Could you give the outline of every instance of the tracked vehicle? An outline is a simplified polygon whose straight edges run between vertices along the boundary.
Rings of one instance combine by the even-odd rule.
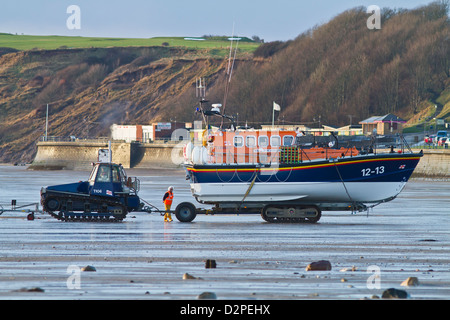
[[[139,190],[139,180],[136,178],[127,177],[122,165],[111,163],[97,163],[93,167],[88,181],[82,181],[74,183],[50,186],[41,189],[41,203],[43,207],[43,211],[46,212],[56,219],[64,221],[122,221],[130,211],[138,211],[141,206],[139,197],[137,193]]]

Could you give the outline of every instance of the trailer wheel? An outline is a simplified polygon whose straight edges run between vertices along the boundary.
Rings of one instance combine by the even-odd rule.
[[[180,222],[190,222],[194,220],[196,216],[196,209],[194,205],[192,203],[188,202],[183,202],[178,205],[177,206],[175,210],[175,215]]]

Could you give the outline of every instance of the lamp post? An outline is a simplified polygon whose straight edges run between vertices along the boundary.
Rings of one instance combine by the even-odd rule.
[[[48,141],[48,113],[49,107],[47,103],[46,112],[46,120],[45,135],[45,141]]]

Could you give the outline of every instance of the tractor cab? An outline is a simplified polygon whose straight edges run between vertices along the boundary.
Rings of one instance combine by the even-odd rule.
[[[127,177],[122,165],[110,163],[95,163],[88,180],[89,186],[89,194],[93,195],[108,196],[112,197],[117,195],[126,194],[135,194],[138,190],[139,186],[139,182],[136,178],[132,179]]]

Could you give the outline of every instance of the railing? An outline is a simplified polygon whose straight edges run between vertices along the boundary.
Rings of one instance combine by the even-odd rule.
[[[446,144],[442,145],[432,144],[423,144],[425,145],[417,146],[413,146],[410,148],[417,149],[439,149],[441,150],[446,149],[450,149],[450,145]]]
[[[66,137],[66,136],[60,137],[62,136],[41,136],[39,139],[40,142],[98,142],[102,143],[110,141],[113,142],[128,142],[124,139],[114,139],[107,137],[94,137],[80,138],[73,136]],[[161,143],[168,144],[177,144],[184,141],[187,143],[187,140],[172,140],[169,138],[158,138],[154,140],[149,140],[145,141],[145,139],[136,139],[129,142],[136,143],[140,143],[161,144]]]
[[[107,137],[83,138],[78,138],[74,136],[65,137],[55,136],[50,136],[44,137],[46,136],[41,136],[39,139],[40,142],[98,142],[103,143],[107,142],[112,139]]]

